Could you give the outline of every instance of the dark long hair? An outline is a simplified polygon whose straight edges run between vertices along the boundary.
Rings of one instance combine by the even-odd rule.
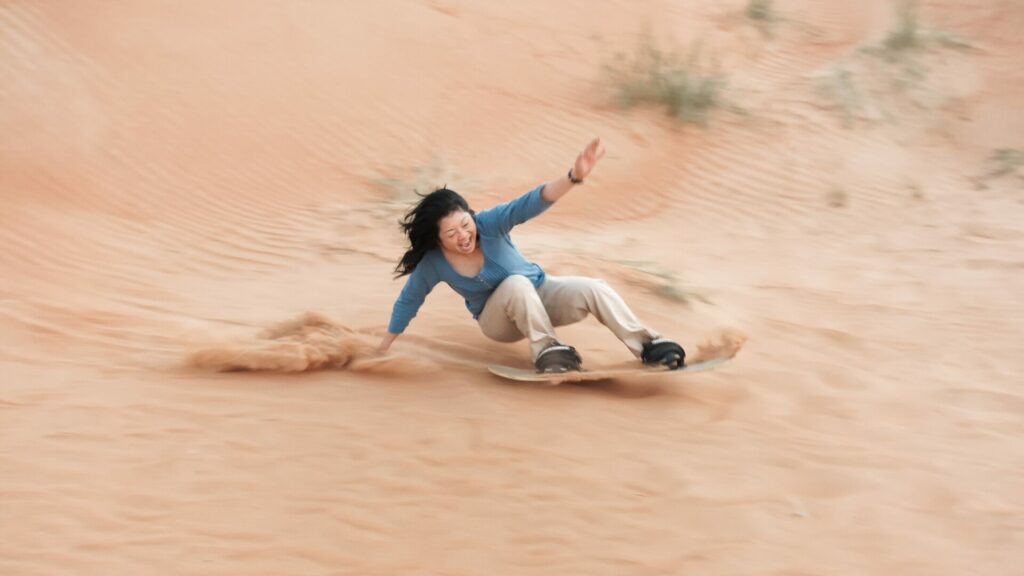
[[[469,207],[465,199],[457,193],[444,187],[425,195],[421,195],[421,200],[407,212],[399,224],[409,240],[410,247],[402,257],[395,269],[396,278],[412,273],[428,251],[437,247],[439,242],[439,234],[438,223],[440,219],[454,212],[461,210],[473,215],[475,214]]]

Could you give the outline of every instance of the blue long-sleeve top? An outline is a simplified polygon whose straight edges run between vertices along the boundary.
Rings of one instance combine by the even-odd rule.
[[[465,299],[465,305],[475,319],[479,317],[489,296],[500,283],[510,275],[524,275],[538,288],[544,283],[545,274],[541,267],[525,259],[511,240],[510,233],[513,227],[541,214],[553,204],[540,196],[544,188],[543,184],[513,200],[479,212],[474,217],[477,229],[477,241],[485,256],[483,267],[475,277],[463,276],[454,270],[438,248],[427,252],[408,278],[393,307],[388,331],[394,334],[401,334],[415,316],[430,292],[440,282],[444,282]]]

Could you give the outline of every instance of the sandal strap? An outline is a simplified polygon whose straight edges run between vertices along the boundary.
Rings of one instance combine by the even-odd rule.
[[[575,348],[571,346],[559,343],[555,343],[550,345],[545,348],[538,354],[537,359],[539,359],[543,356],[549,353],[554,352],[566,352],[571,354],[578,355],[578,354]]]

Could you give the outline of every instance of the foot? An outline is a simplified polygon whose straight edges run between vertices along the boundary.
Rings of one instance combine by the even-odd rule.
[[[555,341],[540,352],[535,361],[535,366],[538,372],[543,373],[562,373],[570,371],[580,371],[582,361],[580,356],[574,347],[562,344],[559,342]]]
[[[644,344],[641,359],[644,364],[648,366],[665,366],[672,370],[678,369],[685,366],[685,351],[680,345],[673,341],[663,338],[659,338]]]

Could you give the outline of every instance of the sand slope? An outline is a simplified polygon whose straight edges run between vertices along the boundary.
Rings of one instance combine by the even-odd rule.
[[[1024,557],[1024,364],[1019,353],[1024,335],[1024,190],[1021,167],[988,160],[999,149],[1024,150],[1023,6],[1016,2],[921,2],[921,22],[936,41],[901,65],[870,54],[897,21],[889,2],[779,1],[770,35],[743,17],[744,2],[485,3],[468,1],[131,3],[16,1],[0,2],[0,528],[0,574],[114,574],[1018,574]],[[487,342],[452,292],[440,286],[387,360],[368,357],[401,285],[389,274],[403,247],[395,222],[417,189],[448,183],[480,209],[561,174],[591,136],[602,135],[609,151],[591,179],[541,218],[516,230],[516,244],[553,274],[591,274],[611,281],[644,320],[692,349],[724,332],[740,330],[750,341],[729,367],[679,380],[658,378],[545,388],[512,385],[485,374],[487,362],[525,363],[525,346]],[[600,72],[617,51],[631,51],[646,27],[664,47],[684,50],[698,37],[729,79],[727,100],[706,129],[677,125],[655,109],[618,110]],[[623,361],[626,350],[593,320],[561,331],[591,363]]]

